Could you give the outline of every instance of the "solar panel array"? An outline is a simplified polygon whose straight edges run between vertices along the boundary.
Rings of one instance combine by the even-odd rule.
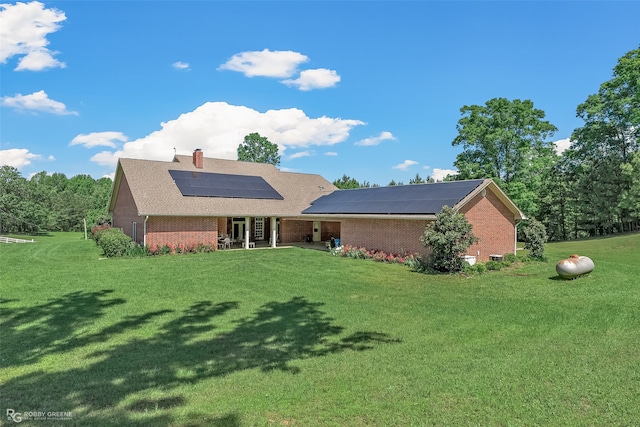
[[[183,196],[206,197],[236,198],[251,199],[267,199],[282,200],[284,199],[263,177],[257,176],[227,174],[203,172],[175,170],[169,170],[170,175]]]
[[[484,180],[469,180],[463,181],[370,188],[336,191],[320,198],[313,202],[312,206],[305,210],[303,214],[435,214],[440,212],[445,205],[451,207],[459,202],[481,184]]]

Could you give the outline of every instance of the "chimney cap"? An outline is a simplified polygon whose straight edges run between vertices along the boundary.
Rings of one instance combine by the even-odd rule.
[[[193,151],[196,152],[203,151],[199,148],[197,148]]]

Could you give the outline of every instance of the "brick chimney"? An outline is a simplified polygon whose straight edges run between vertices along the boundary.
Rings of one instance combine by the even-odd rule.
[[[203,167],[203,153],[201,149],[195,149],[193,153],[193,163],[196,168],[198,168],[202,169]]]

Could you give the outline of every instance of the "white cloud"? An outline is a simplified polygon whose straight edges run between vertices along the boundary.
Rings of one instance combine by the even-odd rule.
[[[404,171],[408,170],[409,167],[414,165],[418,164],[418,162],[411,160],[405,160],[403,163],[396,165],[391,168],[396,169],[398,169]]]
[[[330,152],[325,152],[324,155],[327,156],[338,156],[338,153],[333,151],[328,151]]]
[[[15,70],[24,70],[39,71],[50,68],[63,68],[67,66],[53,57],[57,52],[48,49],[47,35],[56,31],[60,28],[59,23],[66,20],[65,13],[54,8],[46,9],[43,3],[35,1],[28,3],[18,2],[14,4],[0,4],[0,46],[0,63],[6,63],[9,58],[16,56],[21,57]]]
[[[78,115],[78,113],[74,111],[69,111],[64,103],[50,99],[45,91],[41,90],[27,95],[18,94],[13,97],[6,96],[0,99],[0,105],[13,108],[19,110],[26,110],[37,111],[60,115]]]
[[[94,155],[89,160],[103,166],[109,166],[113,167],[117,164],[118,158],[123,157],[135,157],[131,156],[124,155],[123,150],[119,150],[114,152],[107,151],[103,151]],[[166,156],[163,160],[169,160]]]
[[[234,55],[225,63],[220,66],[219,69],[235,71],[243,73],[246,77],[262,76],[266,77],[283,78],[289,77],[293,75],[301,63],[307,62],[309,58],[301,53],[290,51],[272,51],[265,49],[262,51],[250,51],[239,53]]]
[[[103,175],[102,178],[108,178],[112,181],[114,181],[115,177],[115,172],[111,172],[113,173]]]
[[[571,143],[571,139],[570,138],[566,138],[554,142],[556,154],[560,155],[565,151],[570,148]]]
[[[188,70],[190,69],[190,65],[191,64],[180,61],[179,61],[172,64],[173,68],[180,70]]]
[[[396,140],[396,139],[391,132],[383,131],[380,135],[376,137],[366,138],[356,142],[354,145],[359,146],[375,146],[386,140]]]
[[[128,139],[123,133],[110,131],[112,132],[95,132],[87,134],[79,134],[71,141],[70,145],[82,145],[88,148],[99,146],[105,146],[113,148],[117,148],[117,142],[122,143],[127,141]]]
[[[119,157],[170,161],[174,153],[174,147],[179,154],[189,154],[196,148],[201,148],[207,157],[237,159],[237,148],[247,134],[257,132],[279,146],[281,154],[287,149],[303,149],[314,146],[331,146],[342,142],[347,139],[352,128],[364,124],[360,121],[326,117],[310,118],[301,110],[293,108],[260,112],[247,107],[230,105],[224,102],[208,102],[190,112],[182,114],[178,118],[161,124],[161,129],[139,139],[127,142],[117,151],[104,151],[93,156],[91,160],[102,165],[115,166]]]
[[[431,177],[436,181],[443,181],[446,176],[449,175],[457,175],[458,171],[457,170],[449,169],[444,169],[434,168]]]
[[[0,150],[0,165],[7,165],[19,169],[24,166],[31,164],[31,160],[40,158],[41,156],[37,154],[30,153],[28,149],[9,149],[7,150]]]
[[[305,150],[307,151],[303,151],[295,153],[289,156],[288,159],[291,160],[299,158],[306,157],[314,156],[314,155],[311,151]]]
[[[303,91],[309,91],[315,89],[319,89],[335,87],[338,82],[340,82],[341,78],[336,71],[323,68],[311,69],[302,71],[297,79],[287,79],[280,82],[289,86],[294,86]]]

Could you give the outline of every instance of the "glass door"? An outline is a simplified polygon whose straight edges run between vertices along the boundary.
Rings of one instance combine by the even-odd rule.
[[[264,217],[257,217],[255,218],[254,229],[254,239],[257,240],[264,240]]]

